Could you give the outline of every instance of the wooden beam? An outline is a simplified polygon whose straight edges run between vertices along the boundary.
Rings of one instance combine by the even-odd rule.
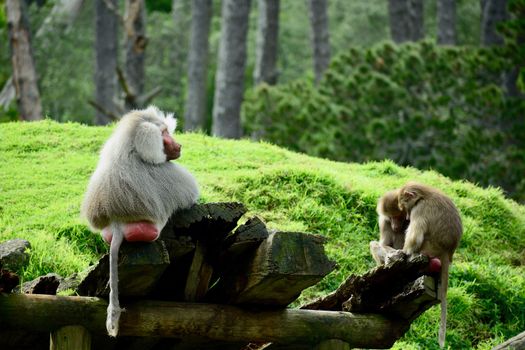
[[[324,251],[325,237],[297,232],[275,232],[262,242],[252,256],[234,269],[224,274],[210,291],[209,296],[210,300],[238,304],[252,304],[278,306],[286,306],[297,298],[304,289],[318,282],[335,268],[335,263],[329,260]]]
[[[163,241],[159,240],[154,242],[123,242],[120,250],[118,267],[119,271],[119,296],[144,296],[149,294],[155,286],[170,263],[170,258]],[[109,257],[107,253],[99,261],[96,265],[92,266],[84,279],[82,280],[77,288],[77,294],[84,296],[107,296],[109,293],[108,281],[109,277]]]
[[[425,274],[429,263],[429,258],[420,254],[410,255],[406,255],[401,253],[397,259],[386,265],[380,265],[362,275],[351,275],[333,292],[327,295],[301,307],[302,309],[319,310],[317,309],[337,311],[343,309],[343,303],[346,304],[346,311],[359,312],[380,312],[380,307],[405,290],[407,285],[411,285],[413,281]]]
[[[372,348],[389,348],[402,335],[402,330],[406,325],[375,314],[357,314],[342,312],[289,309],[266,311],[245,310],[235,306],[193,303],[184,303],[153,301],[139,301],[135,303],[123,303],[126,310],[121,316],[119,336],[171,337],[175,338],[202,337],[212,340],[235,342],[269,342],[289,344],[318,344],[327,339],[339,339],[350,344],[351,347]],[[73,297],[37,295],[3,294],[0,297],[0,328],[28,329],[38,331],[54,331],[63,326],[74,324],[82,325],[92,333],[106,334],[105,324],[107,301],[92,297]]]
[[[330,339],[322,342],[315,347],[315,350],[349,350],[351,349],[348,343],[345,342],[338,339]]]
[[[206,260],[206,248],[198,241],[197,244],[191,266],[187,277],[184,295],[184,301],[200,301],[205,295],[208,290],[209,283],[213,273],[213,269]]]
[[[50,340],[50,350],[69,350],[73,349],[78,350],[91,350],[91,336],[89,332],[82,326],[74,325],[76,326],[67,326],[59,328],[56,332],[51,333]]]

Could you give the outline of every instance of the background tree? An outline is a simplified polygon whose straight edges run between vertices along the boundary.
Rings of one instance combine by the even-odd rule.
[[[209,51],[209,35],[212,12],[212,0],[194,0],[192,3],[192,16],[190,46],[188,58],[188,86],[186,103],[185,108],[185,122],[184,126],[185,130],[204,129],[206,120],[206,89]]]
[[[42,119],[42,110],[39,91],[37,84],[37,75],[34,63],[31,43],[29,23],[26,11],[26,6],[23,0],[6,0],[7,17],[9,32],[9,39],[11,51],[12,70],[13,76],[12,80],[15,87],[20,119],[25,120],[37,120]]]
[[[393,41],[397,43],[401,43],[409,40],[409,32],[407,10],[407,0],[388,0],[388,9],[390,29],[391,37]]]
[[[445,45],[455,45],[457,41],[456,28],[456,0],[437,0],[437,11],[438,27],[437,40],[438,44]]]
[[[277,83],[278,75],[277,66],[279,27],[279,20],[280,0],[258,0],[258,22],[256,44],[256,53],[254,75],[254,80],[256,85],[264,82],[273,85]]]
[[[409,29],[409,34],[410,40],[414,41],[418,41],[424,38],[424,0],[406,0],[409,16],[409,23],[408,21]]]
[[[96,58],[95,63],[95,104],[98,106],[95,119],[95,123],[99,125],[108,124],[111,120],[110,115],[116,115],[114,100],[117,95],[117,74],[116,76],[118,51],[117,24],[118,18],[115,12],[118,5],[118,0],[95,0],[95,54]]]
[[[129,94],[125,101],[125,105],[126,109],[130,109],[142,107],[138,105],[136,97],[143,95],[144,91],[145,69],[145,50],[147,45],[146,28],[146,13],[144,0],[126,0],[126,11],[124,19],[125,45],[126,56],[125,65],[125,74],[127,86]]]
[[[508,17],[507,6],[507,0],[484,0],[480,2],[482,7],[481,38],[482,45],[488,46],[503,45],[503,37],[497,31],[497,24],[509,18]]]
[[[49,14],[44,20],[34,36],[35,40],[39,40],[42,47],[49,47],[48,33],[53,32],[64,32],[70,29],[81,10],[84,0],[56,0]],[[0,107],[6,108],[16,96],[15,87],[11,76],[6,82],[0,93]]]
[[[397,43],[402,43],[408,41],[417,41],[423,39],[424,35],[424,11],[423,0],[388,0],[388,10],[391,36],[392,40]]]
[[[311,26],[311,39],[313,51],[315,82],[317,83],[321,80],[322,76],[330,61],[331,54],[330,45],[330,39],[328,23],[327,8],[327,0],[308,0],[309,15]]]
[[[248,30],[250,6],[250,0],[224,0],[222,3],[222,16],[221,33],[218,58],[218,65],[216,74],[213,113],[213,122],[212,133],[216,136],[228,138],[239,138],[241,135],[240,116],[240,109],[243,98],[244,88],[244,77],[246,57],[246,39]]]

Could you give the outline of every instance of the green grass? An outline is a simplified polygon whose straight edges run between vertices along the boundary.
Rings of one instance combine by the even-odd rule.
[[[399,167],[390,161],[361,164],[346,164],[314,158],[288,151],[269,144],[218,139],[199,134],[178,135],[184,151],[180,162],[194,173],[201,186],[202,202],[221,201],[243,201],[253,214],[262,217],[269,227],[284,230],[296,230],[321,234],[329,238],[326,249],[330,257],[338,263],[339,268],[317,285],[303,292],[301,302],[333,290],[351,273],[361,273],[374,266],[368,251],[368,242],[379,236],[374,205],[378,197],[387,190],[400,186],[408,180],[417,180],[440,188],[451,197],[460,209],[465,231],[451,271],[447,344],[452,349],[474,348],[485,349],[525,329],[525,208],[505,198],[499,189],[482,189],[470,183],[453,181],[437,173]],[[26,281],[51,271],[66,276],[83,270],[100,257],[107,249],[98,235],[92,234],[79,216],[79,207],[87,181],[96,164],[100,147],[111,131],[111,127],[93,127],[44,121],[36,123],[16,123],[0,124],[0,241],[15,238],[26,238],[32,244],[30,265],[24,270],[19,272]],[[396,349],[437,349],[438,307],[434,307],[414,322],[408,334],[395,344]]]

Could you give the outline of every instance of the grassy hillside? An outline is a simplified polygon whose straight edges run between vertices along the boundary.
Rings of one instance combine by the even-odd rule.
[[[302,300],[332,291],[349,273],[365,271],[374,265],[368,251],[368,242],[378,236],[374,203],[382,193],[413,179],[436,186],[452,197],[461,212],[465,231],[451,271],[451,287],[449,291],[449,325],[447,340],[452,349],[474,348],[487,349],[492,345],[525,329],[525,208],[507,199],[496,189],[481,189],[469,183],[454,182],[434,172],[421,172],[415,169],[399,167],[389,161],[364,164],[339,163],[293,153],[269,144],[215,139],[199,134],[178,135],[178,139],[183,145],[183,155],[180,162],[192,171],[200,183],[203,201],[243,201],[253,213],[262,217],[270,227],[285,230],[299,230],[328,236],[327,253],[340,267],[316,286],[303,293]],[[31,264],[26,270],[20,272],[26,281],[50,271],[65,275],[83,270],[107,249],[98,235],[92,234],[79,217],[79,206],[88,179],[96,164],[100,147],[111,131],[111,127],[93,127],[44,121],[36,123],[18,123],[0,124],[0,241],[17,237],[27,239],[32,243]],[[434,307],[413,324],[410,332],[395,345],[400,349],[437,348],[438,307]]]

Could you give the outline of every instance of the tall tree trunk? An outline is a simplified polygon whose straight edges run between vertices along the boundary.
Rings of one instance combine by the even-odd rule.
[[[144,91],[145,69],[145,51],[147,44],[147,40],[145,32],[146,28],[146,17],[145,4],[144,0],[126,0],[126,12],[124,20],[125,42],[126,53],[125,70],[126,81],[132,98],[126,98],[125,107],[127,110],[145,107],[136,105],[137,97],[143,95]]]
[[[485,0],[482,10],[481,41],[484,46],[489,46],[502,45],[504,41],[502,36],[498,33],[496,28],[498,23],[507,19],[508,19],[507,4],[507,0]]]
[[[409,0],[407,2],[409,17],[409,33],[411,41],[418,41],[424,39],[424,6],[423,0]]]
[[[424,38],[424,9],[423,0],[388,0],[388,8],[391,36],[392,40],[397,43],[402,43],[408,41],[417,41]]]
[[[443,45],[456,45],[457,41],[456,36],[456,0],[438,0],[437,3],[438,30],[437,39],[438,44]]]
[[[240,115],[240,109],[243,97],[246,54],[246,39],[248,30],[250,6],[250,0],[223,0],[222,5],[222,24],[216,77],[213,113],[213,135],[228,138],[240,138],[241,134]]]
[[[56,0],[50,13],[44,20],[34,37],[38,41],[40,41],[39,46],[42,47],[50,46],[48,42],[42,42],[48,32],[59,30],[63,32],[68,30],[70,28],[77,17],[83,4],[84,0]],[[7,108],[16,95],[12,77],[9,77],[0,93],[0,107]]]
[[[209,34],[212,15],[212,0],[194,0],[192,3],[192,16],[190,46],[188,58],[188,84],[187,97],[185,111],[185,130],[189,130],[204,129],[206,120],[206,94],[209,46]]]
[[[309,14],[311,25],[311,38],[313,50],[315,80],[316,84],[321,80],[322,76],[330,61],[330,39],[328,23],[327,8],[327,0],[308,0]]]
[[[32,52],[29,23],[28,21],[25,4],[23,0],[7,0],[6,5],[11,53],[13,76],[13,82],[15,87],[18,106],[21,120],[38,120],[42,119],[42,107],[37,82],[37,76]]]
[[[280,0],[258,0],[258,9],[259,13],[256,46],[256,61],[254,73],[254,80],[256,85],[264,82],[273,85],[277,83],[278,76],[277,67],[278,43],[279,21],[279,14]]]
[[[114,100],[117,94],[117,76],[116,72],[117,66],[118,48],[117,28],[118,20],[115,11],[118,7],[118,0],[95,0],[95,24],[96,28],[95,45],[96,56],[95,67],[95,101],[98,106],[111,113],[116,113],[116,109],[114,104]],[[108,124],[111,120],[109,116],[101,111],[97,110],[95,120],[96,125],[103,125]]]
[[[391,36],[392,40],[397,43],[402,43],[410,39],[409,19],[408,17],[407,0],[388,0],[388,7],[389,21]]]

